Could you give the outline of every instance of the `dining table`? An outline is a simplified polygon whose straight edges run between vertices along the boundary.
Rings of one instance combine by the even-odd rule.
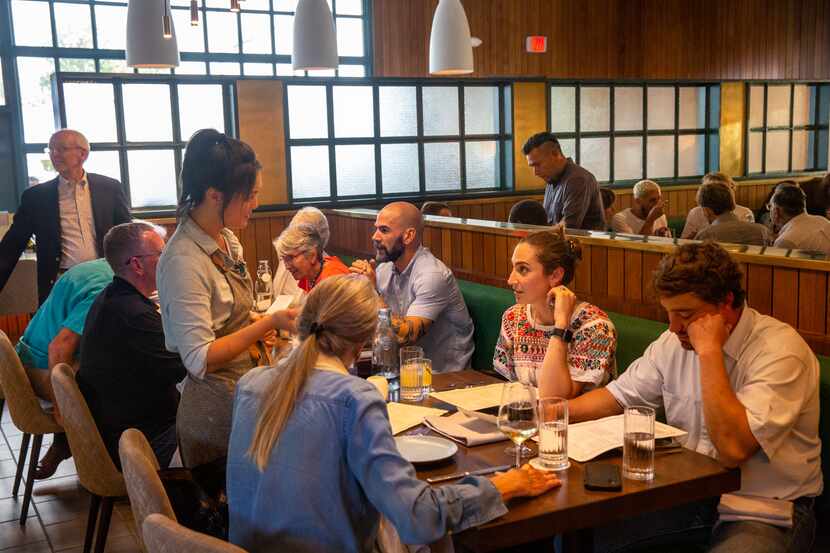
[[[508,502],[509,512],[502,517],[455,535],[454,541],[458,550],[489,552],[553,539],[557,534],[562,536],[563,549],[568,553],[593,552],[593,528],[623,521],[634,516],[716,496],[740,489],[740,469],[723,467],[714,459],[685,448],[655,455],[655,476],[651,482],[622,479],[622,491],[589,491],[583,485],[586,464],[572,460],[569,468],[558,473],[562,485],[535,498],[520,498]],[[418,477],[422,479],[514,463],[514,457],[504,451],[509,442],[498,442],[470,447],[458,444],[458,452],[442,464],[416,466]],[[433,374],[432,385],[435,392],[498,383],[500,379],[475,370]],[[455,407],[429,396],[417,405],[454,411]],[[422,424],[403,432],[399,435],[439,435]],[[602,456],[601,461],[621,465],[621,452],[612,452]],[[536,453],[536,443],[528,440],[527,445]]]

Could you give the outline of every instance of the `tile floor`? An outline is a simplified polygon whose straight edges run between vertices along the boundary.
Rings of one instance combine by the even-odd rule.
[[[81,486],[77,478],[74,464],[71,459],[63,462],[55,475],[51,479],[34,482],[33,500],[25,527],[20,527],[19,519],[23,493],[23,482],[17,498],[12,497],[12,489],[22,434],[13,424],[6,410],[0,419],[0,551],[7,553],[50,553],[55,552],[78,553],[82,552],[89,504],[89,494]],[[133,517],[128,500],[124,499],[115,504],[105,551],[109,553],[140,553]],[[43,454],[52,436],[44,437]]]

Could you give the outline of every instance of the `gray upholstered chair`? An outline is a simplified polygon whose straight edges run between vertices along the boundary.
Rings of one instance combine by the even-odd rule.
[[[156,512],[147,516],[142,526],[144,541],[148,553],[247,553],[244,549],[207,535],[186,528],[175,521]]]

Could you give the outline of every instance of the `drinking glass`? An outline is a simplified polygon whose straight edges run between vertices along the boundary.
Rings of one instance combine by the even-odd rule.
[[[623,476],[630,479],[648,481],[654,479],[654,456],[655,440],[654,436],[655,418],[655,412],[653,408],[642,406],[633,406],[625,409],[624,416]]]
[[[510,438],[516,446],[515,451],[516,468],[520,468],[521,458],[521,445],[528,439],[535,435],[538,431],[537,416],[536,393],[534,388],[519,382],[509,382],[503,386],[497,421],[499,430]]]
[[[567,399],[556,397],[540,399],[538,403],[539,411],[538,415],[539,421],[539,459],[542,466],[549,470],[558,471],[567,469],[570,465],[567,449],[568,411],[568,403]]]
[[[425,396],[423,382],[424,375],[431,369],[431,360],[421,357],[416,358],[408,358],[400,368],[400,399],[404,401],[409,401],[418,402],[423,400]]]
[[[537,387],[537,372],[538,364],[526,361],[516,361],[515,366],[515,370],[517,381],[533,387]],[[522,457],[527,458],[531,457],[534,451],[525,445],[520,446]],[[505,453],[512,454],[516,451],[513,446],[506,448]]]
[[[399,352],[400,362],[400,366],[403,367],[408,359],[421,358],[425,358],[423,349],[419,346],[406,346],[400,348]],[[430,361],[429,365],[424,367],[424,373],[422,379],[422,383],[424,396],[428,395],[431,390],[431,379],[432,365]]]

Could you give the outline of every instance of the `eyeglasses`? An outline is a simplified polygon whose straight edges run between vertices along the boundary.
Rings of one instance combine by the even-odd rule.
[[[155,253],[141,254],[133,255],[128,258],[125,263],[125,265],[129,265],[133,258],[140,258],[156,256],[160,256],[163,252],[153,252]]]
[[[308,253],[305,251],[300,251],[293,254],[285,254],[280,257],[285,264],[293,264],[295,259],[300,256],[306,255]]]
[[[80,146],[65,146],[59,145],[57,146],[50,146],[45,149],[46,153],[53,153],[62,154],[68,151],[76,149],[85,149]]]

